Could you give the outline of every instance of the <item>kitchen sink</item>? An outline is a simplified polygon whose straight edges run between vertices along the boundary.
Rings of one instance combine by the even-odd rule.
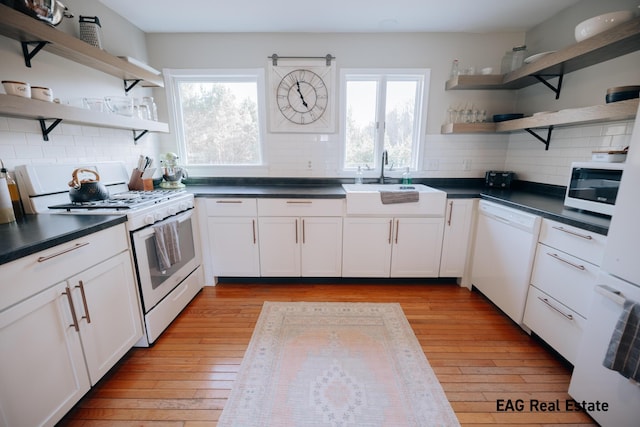
[[[346,207],[347,215],[389,215],[400,216],[405,215],[416,216],[443,217],[446,205],[446,192],[420,184],[377,184],[342,184],[346,194]],[[419,191],[419,202],[383,204],[379,193],[384,191],[402,192],[407,191]]]

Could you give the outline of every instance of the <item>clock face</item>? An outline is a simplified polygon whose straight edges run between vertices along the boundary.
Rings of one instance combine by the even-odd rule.
[[[290,72],[281,79],[276,91],[277,105],[280,112],[286,119],[295,124],[304,125],[312,124],[321,118],[327,109],[329,100],[327,87],[321,77],[312,71],[304,69],[298,69]]]

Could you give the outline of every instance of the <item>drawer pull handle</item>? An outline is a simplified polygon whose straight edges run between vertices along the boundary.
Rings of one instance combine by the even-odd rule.
[[[302,219],[302,243],[305,244],[306,242],[306,234],[305,225],[305,221],[306,220]]]
[[[563,316],[569,320],[573,320],[573,316],[571,314],[567,314],[562,311],[550,303],[548,299],[538,296],[537,298],[548,306],[552,309],[559,313]]]
[[[254,218],[252,221],[252,225],[253,241],[254,246],[256,243],[256,222]]]
[[[585,266],[583,265],[576,264],[570,261],[563,258],[557,254],[555,253],[546,253],[553,258],[569,265],[577,269],[582,271],[586,270]]]
[[[288,201],[285,203],[290,204],[311,204],[314,202],[310,201]]]
[[[58,252],[54,253],[50,255],[38,257],[36,261],[40,263],[56,257],[75,250],[85,246],[89,245],[89,242],[86,242],[82,243],[77,243],[73,246],[69,248],[64,249]]]
[[[396,220],[396,229],[395,242],[396,246],[398,244],[399,230],[399,220]]]
[[[447,221],[447,225],[450,226],[451,226],[452,219],[453,207],[453,201],[450,201],[449,204],[449,213]]]
[[[73,326],[77,333],[78,331],[79,333],[79,326],[72,297],[70,288],[67,285],[66,290],[66,291],[62,293],[62,295],[66,295],[70,309],[73,321],[73,323],[68,326]]]
[[[215,202],[218,204],[242,204],[243,202],[244,201],[236,200],[219,200]]]
[[[557,226],[553,226],[552,228],[566,233],[587,240],[591,240],[594,238],[590,235],[589,235],[578,233],[574,231],[563,228],[565,227]]]
[[[85,293],[84,285],[82,280],[80,280],[78,285],[74,286],[80,289],[83,304],[85,315],[85,316],[81,317],[86,319],[88,324],[92,323],[91,322],[88,306]]]
[[[391,220],[389,220],[389,226],[388,243],[391,244],[392,242],[392,227],[393,221]]]
[[[296,219],[295,222],[295,243],[298,244],[298,219]]]

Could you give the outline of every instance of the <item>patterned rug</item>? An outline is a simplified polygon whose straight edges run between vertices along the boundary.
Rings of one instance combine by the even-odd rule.
[[[218,422],[218,427],[248,427],[252,426],[277,427],[302,426],[306,427],[441,426],[458,426],[458,421],[413,332],[399,304],[361,303],[289,303],[265,302],[240,368],[229,399]]]

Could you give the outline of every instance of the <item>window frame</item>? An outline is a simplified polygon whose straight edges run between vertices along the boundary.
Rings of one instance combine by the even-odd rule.
[[[424,147],[427,125],[431,70],[427,68],[387,68],[381,69],[359,68],[348,68],[340,70],[340,139],[341,143],[340,168],[343,174],[352,175],[357,167],[346,167],[347,136],[346,127],[347,103],[347,81],[367,81],[376,80],[378,84],[377,93],[376,117],[380,123],[380,117],[384,117],[386,100],[386,82],[391,79],[391,81],[421,81],[421,99],[416,100],[416,106],[418,110],[415,114],[414,129],[415,136],[412,142],[412,156],[410,170],[415,172],[422,169],[422,158],[421,154]],[[384,149],[384,132],[381,137],[378,131],[374,144],[374,164],[370,166],[370,170],[365,170],[364,173],[379,173],[381,156]],[[392,172],[402,173],[403,169],[394,167]]]
[[[178,88],[179,82],[192,81],[241,82],[255,81],[257,85],[258,134],[259,144],[259,156],[260,162],[256,164],[185,164],[191,176],[209,176],[213,173],[221,173],[225,175],[239,175],[239,176],[264,174],[268,170],[265,147],[267,136],[267,119],[265,93],[265,68],[245,68],[243,69],[164,69],[166,94],[170,119],[175,133],[178,154],[181,159],[186,158],[186,144]]]

